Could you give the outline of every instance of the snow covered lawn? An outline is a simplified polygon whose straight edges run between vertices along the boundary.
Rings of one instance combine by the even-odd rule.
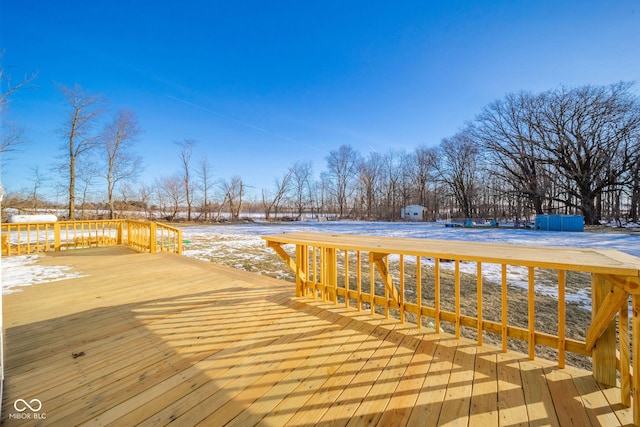
[[[21,256],[3,257],[1,261],[1,269],[2,295],[19,292],[21,287],[78,277],[82,277],[82,275],[73,271],[69,266],[44,266],[35,264],[39,255],[25,255]]]

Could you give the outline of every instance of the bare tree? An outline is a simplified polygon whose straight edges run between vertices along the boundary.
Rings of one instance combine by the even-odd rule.
[[[202,192],[203,199],[202,200],[201,212],[203,213],[203,218],[206,222],[209,219],[211,211],[211,202],[210,197],[213,186],[212,173],[212,166],[205,154],[201,154],[199,161],[199,166],[196,172],[201,181],[199,186]]]
[[[434,176],[438,155],[436,148],[423,146],[419,146],[415,151],[411,159],[409,168],[418,193],[417,198],[417,203],[422,206],[428,207],[428,186],[430,182],[434,181]]]
[[[564,88],[546,93],[544,99],[543,110],[537,123],[537,130],[549,160],[567,179],[565,190],[583,214],[587,224],[598,224],[600,215],[596,201],[601,198],[605,190],[626,183],[631,163],[635,157],[634,152],[640,132],[640,102],[631,92],[632,83],[618,83],[608,86],[586,86],[573,89]]]
[[[468,130],[463,130],[452,137],[443,139],[440,146],[440,153],[439,176],[451,191],[463,215],[468,218],[473,217],[478,186],[479,151],[476,145],[471,138]]]
[[[190,165],[193,149],[196,144],[196,141],[191,139],[186,139],[176,143],[180,148],[179,157],[181,162],[182,170],[181,176],[185,195],[185,199],[187,206],[187,221],[191,221],[192,214],[193,194],[193,189],[194,185],[191,178],[190,172],[191,172]]]
[[[39,204],[38,191],[42,185],[45,179],[41,173],[38,165],[35,165],[30,168],[30,180],[33,184],[31,196],[33,205],[32,206],[34,213],[37,213],[39,207],[38,204]]]
[[[228,203],[231,220],[239,220],[241,211],[242,211],[244,186],[242,179],[238,176],[233,176],[229,181],[225,180],[221,181],[221,188],[224,194],[224,200]]]
[[[12,84],[11,76],[6,72],[3,66],[0,66],[0,115],[4,115],[6,108],[10,101],[10,99],[17,91],[26,87],[37,77],[36,73],[29,75],[25,75],[17,84]],[[16,146],[24,142],[24,128],[13,123],[3,120],[0,126],[0,155],[7,152],[14,150]],[[0,52],[0,61],[5,53]]]
[[[291,167],[292,175],[292,188],[294,203],[299,218],[302,217],[305,207],[311,202],[312,166],[311,162],[297,162]]]
[[[262,188],[262,202],[266,220],[269,220],[272,212],[277,216],[281,204],[290,188],[293,170],[289,169],[285,175],[281,178],[274,178],[274,184],[273,191],[268,194],[266,190]]]
[[[364,210],[363,214],[366,219],[370,220],[377,219],[380,214],[378,207],[379,203],[380,187],[382,179],[383,161],[382,156],[377,152],[371,152],[367,158],[361,163],[360,170],[360,181],[361,193],[360,197]]]
[[[361,160],[359,153],[349,145],[342,145],[336,150],[332,150],[327,157],[327,173],[323,175],[330,183],[330,190],[335,198],[338,205],[338,212],[341,217],[345,214],[352,194],[355,187],[356,179],[359,173]]]
[[[105,158],[105,164],[103,168],[103,176],[107,182],[107,195],[109,210],[109,218],[113,219],[115,217],[114,194],[114,189],[118,184],[134,178],[140,173],[142,161],[141,157],[133,153],[132,149],[137,137],[141,131],[138,125],[136,116],[133,112],[124,109],[117,112],[112,121],[106,124],[100,136],[100,140],[103,150],[103,154]]]
[[[88,157],[85,157],[78,159],[76,178],[76,190],[79,190],[80,194],[80,210],[81,208],[80,218],[85,220],[85,213],[91,192],[94,187],[95,180],[99,175],[99,164],[92,158]]]
[[[531,203],[536,213],[543,213],[543,206],[546,199],[550,197],[549,192],[550,184],[546,166],[547,162],[542,147],[542,142],[536,126],[539,118],[541,103],[541,98],[524,92],[517,95],[509,94],[502,100],[496,101],[488,105],[476,119],[477,125],[471,128],[475,139],[479,141],[488,150],[492,173],[510,184],[521,195],[526,197]]]
[[[402,176],[402,153],[392,149],[383,155],[382,160],[382,170],[384,178],[385,195],[384,193],[385,213],[385,219],[394,220],[398,218],[400,213],[399,199],[401,195],[400,187]]]
[[[630,183],[630,203],[629,218],[634,222],[638,222],[640,215],[640,138],[637,137],[634,150],[635,154],[631,162],[631,167],[629,171]]]
[[[100,96],[87,94],[79,85],[69,88],[60,84],[60,88],[69,106],[69,115],[62,128],[61,133],[65,141],[62,148],[66,155],[68,170],[68,217],[71,221],[75,218],[76,165],[80,157],[86,154],[96,147],[97,139],[93,132],[95,122],[102,109],[104,101]]]
[[[158,207],[161,212],[161,216],[166,220],[171,221],[175,220],[180,210],[180,206],[184,201],[184,190],[182,177],[177,174],[168,176],[164,176],[156,180],[155,186],[156,190],[156,195]]]
[[[152,214],[152,207],[150,206],[152,198],[153,192],[152,187],[144,183],[136,187],[137,191],[137,200],[138,200],[146,218],[152,219],[153,215]]]

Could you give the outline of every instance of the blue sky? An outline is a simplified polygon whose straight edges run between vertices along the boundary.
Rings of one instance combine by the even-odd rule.
[[[238,175],[257,193],[296,161],[312,161],[317,174],[325,168],[327,152],[347,143],[366,156],[370,151],[410,150],[420,145],[437,145],[441,139],[452,135],[491,101],[520,90],[537,92],[559,87],[637,81],[635,91],[640,94],[640,1],[417,1],[395,2],[361,1],[163,1],[0,0],[0,48],[5,51],[1,65],[16,80],[35,71],[39,75],[32,87],[15,94],[3,118],[24,125],[29,143],[3,160],[2,183],[9,191],[30,188],[29,169],[36,165],[54,179],[50,167],[62,153],[58,130],[66,117],[65,103],[54,82],[69,86],[78,84],[91,93],[100,94],[109,99],[109,112],[128,107],[136,113],[143,131],[136,148],[145,161],[141,180],[148,182],[179,170],[176,141],[196,139],[194,157],[206,152],[216,179]]]

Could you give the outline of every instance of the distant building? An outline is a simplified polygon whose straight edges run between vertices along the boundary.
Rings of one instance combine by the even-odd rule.
[[[424,221],[427,215],[426,208],[420,205],[409,205],[401,209],[401,216],[402,220],[407,221]]]

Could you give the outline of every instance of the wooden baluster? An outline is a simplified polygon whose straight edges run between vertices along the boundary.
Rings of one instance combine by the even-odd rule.
[[[385,318],[388,319],[390,310],[389,303],[389,288],[385,282],[384,291],[385,311]],[[388,257],[383,257],[382,261],[385,265],[387,268],[385,269],[388,273],[388,267],[387,263],[388,261]],[[383,283],[386,280],[384,276],[383,278]],[[390,275],[389,273],[389,280],[391,280]]]
[[[300,297],[304,295],[304,288],[303,290],[304,285],[301,277],[303,258],[302,252],[303,250],[303,246],[299,244],[295,246],[296,254],[296,272],[295,276],[296,284],[296,297]]]
[[[349,258],[348,251],[346,248],[344,251],[344,264],[345,276],[344,274],[345,280],[345,308],[349,308],[349,291],[350,287],[349,282]]]
[[[629,312],[628,297],[624,304],[620,306],[619,317],[619,332],[618,332],[620,351],[620,377],[621,399],[622,404],[628,407],[631,405],[631,396],[630,391],[631,387],[630,370],[630,356],[629,351],[630,347],[629,338]]]
[[[356,255],[357,271],[357,303],[358,311],[361,311],[362,297],[361,278],[362,280],[361,267],[362,267],[361,262],[362,262],[361,257],[361,251],[358,250]]]
[[[333,248],[327,248],[327,262],[329,270],[328,271],[328,276],[330,288],[333,295],[333,300],[334,304],[337,304],[337,249]]]
[[[320,296],[323,302],[327,297],[326,292],[327,294],[326,283],[326,269],[325,252],[323,248],[319,246],[320,262],[319,268],[320,274]]]
[[[461,319],[460,318],[461,313],[460,290],[460,260],[456,259],[455,262],[455,324],[455,333],[456,339],[460,338]]]
[[[374,253],[369,253],[370,278],[370,311],[372,315],[375,314],[375,276],[374,257]]]
[[[317,296],[318,284],[318,278],[317,253],[317,249],[314,245],[313,250],[312,260],[313,262],[313,280],[312,284],[313,300],[317,299],[318,295]]]
[[[440,333],[441,323],[440,290],[441,283],[440,274],[440,259],[436,257],[435,262],[435,296],[435,329],[436,333]]]
[[[502,352],[506,353],[508,349],[508,319],[507,314],[508,310],[507,297],[507,265],[502,263],[501,276],[501,284],[502,288],[501,295],[502,311],[501,315],[502,315],[501,321],[502,321],[501,327],[502,337]]]
[[[535,286],[535,272],[534,267],[529,267],[528,270],[528,342],[528,355],[530,360],[533,360],[535,357]]]
[[[633,417],[635,425],[640,425],[640,363],[637,362],[640,360],[640,297],[635,294],[632,297],[633,310],[632,325],[632,343],[633,371]]]
[[[482,298],[482,289],[483,285],[482,270],[482,263],[477,261],[477,336],[478,334],[477,342],[480,347],[483,343],[483,321]]]
[[[399,276],[400,286],[399,305],[399,309],[400,321],[403,325],[405,323],[404,302],[405,288],[404,265],[404,255],[400,253],[399,266],[400,271]]]
[[[559,368],[565,368],[565,354],[566,334],[565,330],[566,308],[565,294],[566,284],[566,272],[563,270],[559,270],[558,273],[558,364]]]
[[[422,293],[422,278],[421,257],[417,255],[416,260],[416,294],[417,316],[416,320],[417,322],[417,327],[420,328],[422,327],[422,297],[421,299]]]

